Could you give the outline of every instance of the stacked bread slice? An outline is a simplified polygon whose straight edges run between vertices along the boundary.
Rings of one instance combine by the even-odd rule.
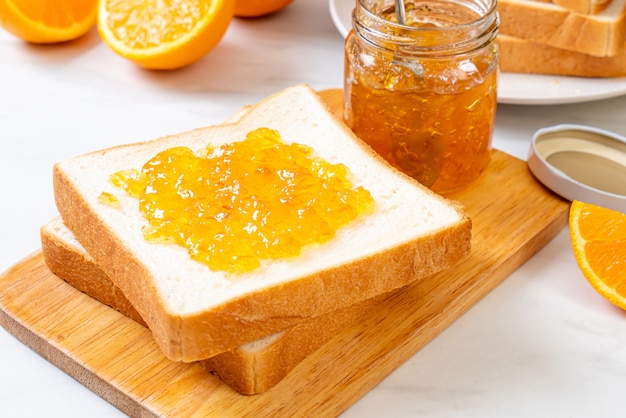
[[[304,84],[281,91],[244,110],[231,122],[149,141],[98,151],[58,163],[54,170],[55,200],[61,216],[42,227],[42,249],[49,269],[79,289],[148,326],[163,355],[173,361],[199,361],[241,393],[260,393],[274,385],[305,357],[368,309],[375,309],[376,303],[415,281],[452,266],[469,253],[471,236],[471,221],[459,205],[435,194],[396,170],[351,133],[343,123],[331,113],[318,94]],[[140,230],[146,225],[135,198],[123,194],[108,181],[111,173],[131,168],[139,168],[157,152],[183,145],[199,153],[208,146],[242,140],[248,132],[261,127],[278,130],[284,142],[308,145],[322,159],[347,166],[353,183],[368,190],[374,199],[376,209],[339,230],[331,241],[305,249],[300,256],[266,262],[258,269],[234,277],[192,260],[185,250],[175,244],[145,241]],[[105,192],[118,196],[119,205],[105,205],[99,198]]]
[[[626,0],[556,0],[549,2],[534,0],[498,0],[498,11],[500,18],[500,29],[498,37],[501,50],[501,70],[506,72],[565,75],[588,77],[616,77],[626,75]]]
[[[217,376],[237,392],[248,395],[265,392],[282,380],[299,363],[347,326],[356,321],[370,309],[396,292],[390,292],[312,319],[286,329],[213,356],[201,362],[208,372]],[[60,217],[56,217],[41,228],[42,251],[49,269],[72,286],[99,301],[113,308],[146,327],[148,325],[121,291],[79,243]]]

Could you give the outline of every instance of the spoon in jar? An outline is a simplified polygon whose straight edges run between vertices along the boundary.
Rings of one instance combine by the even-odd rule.
[[[396,16],[398,23],[402,25],[406,25],[406,20],[405,9],[404,0],[395,0],[395,8]]]

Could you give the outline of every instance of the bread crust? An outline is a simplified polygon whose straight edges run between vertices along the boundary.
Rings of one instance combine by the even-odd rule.
[[[278,383],[307,357],[335,336],[343,329],[356,321],[370,309],[375,309],[376,305],[401,290],[397,290],[356,304],[306,321],[288,329],[273,337],[271,343],[265,344],[259,349],[255,348],[254,343],[242,345],[235,349],[220,354],[202,362],[205,368],[216,375],[224,382],[240,393],[250,395],[266,392]]]
[[[150,328],[158,345],[169,359],[176,361],[191,361],[202,360],[327,313],[394,290],[453,265],[469,253],[471,237],[471,221],[458,203],[446,202],[458,215],[458,220],[441,229],[368,256],[356,257],[350,262],[306,274],[298,279],[273,285],[241,295],[213,308],[187,315],[169,312],[156,286],[153,274],[126,244],[121,236],[115,234],[93,204],[88,201],[64,169],[62,163],[54,166],[53,181],[56,204],[63,220],[82,245],[129,300]],[[424,198],[442,199],[424,188]],[[362,144],[358,145],[374,155],[373,151]]]

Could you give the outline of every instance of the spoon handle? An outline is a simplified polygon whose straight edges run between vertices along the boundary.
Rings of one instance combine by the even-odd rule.
[[[396,17],[399,24],[406,25],[406,20],[405,9],[404,0],[395,0]]]

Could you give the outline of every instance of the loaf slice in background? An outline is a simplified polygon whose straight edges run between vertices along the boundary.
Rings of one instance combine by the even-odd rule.
[[[595,56],[616,56],[626,41],[626,0],[612,0],[606,8],[597,14],[586,14],[573,12],[556,4],[530,0],[498,0],[498,11],[500,18],[500,24],[499,33],[545,45]]]
[[[610,5],[612,0],[553,0],[552,2],[557,5],[564,8],[577,13],[588,14],[595,14],[599,13],[605,9]]]
[[[148,325],[158,345],[168,358],[175,361],[203,360],[319,316],[389,292],[454,265],[470,252],[471,221],[459,205],[437,195],[392,167],[348,130],[341,121],[332,115],[317,93],[306,85],[286,89],[256,104],[235,123],[204,128],[151,141],[94,152],[56,164],[53,173],[55,200],[61,217],[80,243],[125,296]],[[140,231],[146,224],[134,198],[127,196],[108,181],[113,172],[140,167],[158,152],[176,146],[185,146],[197,153],[209,144],[216,145],[244,139],[247,133],[261,126],[277,130],[285,143],[300,143],[312,147],[317,155],[329,162],[345,164],[350,169],[352,184],[368,189],[375,201],[374,212],[337,231],[337,235],[327,243],[309,248],[298,257],[273,261],[251,272],[232,277],[190,259],[185,249],[172,244],[147,242]],[[103,191],[118,196],[119,208],[103,204],[98,200]]]
[[[345,328],[390,295],[384,294],[376,297],[302,323],[290,328],[238,347],[202,361],[203,366],[239,393],[248,395],[262,393],[268,390],[279,382],[304,359]],[[78,290],[109,306],[146,327],[146,324],[128,300],[89,255],[63,223],[61,218],[57,217],[41,227],[42,252],[48,268],[55,274]]]
[[[619,77],[626,76],[626,42],[620,49],[616,55],[609,57],[599,57],[554,47],[502,34],[498,34],[498,39],[501,54],[500,67],[503,72],[588,77]]]
[[[604,10],[610,5],[612,0],[532,0],[540,3],[544,3],[553,4],[557,6],[561,7],[569,11],[584,14],[596,14]]]

